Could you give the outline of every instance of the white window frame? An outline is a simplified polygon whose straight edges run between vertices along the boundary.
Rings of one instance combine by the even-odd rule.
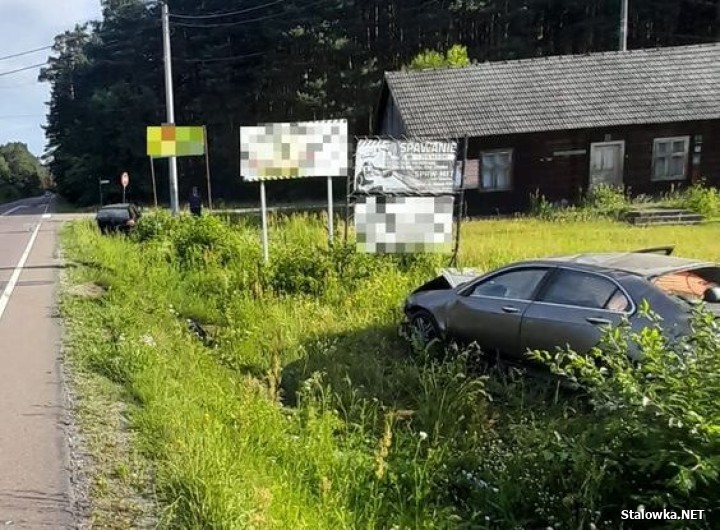
[[[478,161],[478,190],[481,192],[505,192],[513,190],[514,157],[514,148],[506,148],[483,151],[481,152]],[[484,187],[483,170],[483,156],[490,155],[500,154],[505,153],[509,156],[508,187],[497,187],[488,188]]]
[[[651,174],[651,181],[661,182],[664,181],[675,181],[686,180],[688,176],[688,170],[690,143],[690,136],[684,136],[655,138],[653,142],[653,148]],[[678,157],[682,156],[682,174],[676,175],[667,174],[660,177],[656,177],[656,165],[659,159],[658,152],[659,145],[663,143],[670,144],[670,149],[667,156],[668,160],[668,174],[670,171],[672,159]],[[682,154],[672,152],[672,144],[679,141],[684,142],[684,150]]]

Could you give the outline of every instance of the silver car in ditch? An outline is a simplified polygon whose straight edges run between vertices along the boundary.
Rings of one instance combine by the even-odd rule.
[[[633,252],[585,254],[521,261],[476,277],[446,274],[431,281],[414,291],[405,301],[403,330],[428,342],[437,339],[469,344],[475,343],[484,351],[496,352],[511,358],[524,359],[528,350],[554,351],[558,348],[568,347],[579,353],[586,353],[600,341],[605,327],[619,324],[626,317],[635,331],[650,323],[638,310],[646,300],[652,311],[661,317],[664,331],[672,337],[688,335],[693,306],[703,301],[711,311],[720,314],[720,268],[718,264],[671,256],[672,246]]]

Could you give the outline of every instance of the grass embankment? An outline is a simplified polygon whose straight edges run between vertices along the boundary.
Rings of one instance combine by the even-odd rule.
[[[344,246],[327,253],[323,223],[300,215],[272,225],[271,266],[262,268],[258,229],[242,224],[229,227],[213,217],[173,219],[163,216],[145,218],[136,239],[102,238],[88,221],[70,225],[63,236],[68,259],[81,263],[70,278],[77,284],[94,283],[107,289],[100,299],[65,296],[64,313],[68,323],[72,358],[79,370],[92,374],[122,392],[135,436],[134,446],[154,465],[157,494],[164,507],[163,523],[172,528],[500,528],[617,526],[620,507],[635,508],[670,488],[672,506],[707,507],[706,485],[675,491],[668,484],[678,470],[690,466],[675,453],[677,439],[667,435],[667,457],[641,479],[640,463],[650,441],[643,437],[645,415],[635,404],[621,415],[590,411],[576,396],[558,400],[555,385],[508,374],[477,375],[465,354],[440,362],[425,355],[411,356],[395,334],[402,300],[411,288],[430,277],[443,260],[430,256],[383,257],[359,255]],[[680,254],[720,260],[716,227],[640,229],[609,222],[557,223],[517,220],[468,223],[463,234],[463,265],[487,269],[518,258],[583,251],[629,249],[676,243]],[[210,343],[203,343],[187,329],[185,318],[197,319],[211,331]],[[700,451],[692,442],[694,434],[682,431],[684,446]]]

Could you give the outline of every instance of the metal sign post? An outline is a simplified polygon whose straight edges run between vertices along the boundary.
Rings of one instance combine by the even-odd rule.
[[[267,264],[269,261],[268,236],[267,207],[265,183],[262,179],[260,182],[261,207],[262,227],[263,254],[264,258],[264,262]]]
[[[121,184],[123,188],[122,202],[125,203],[126,201],[126,189],[129,183],[129,176],[127,172],[124,172],[121,176]]]
[[[348,177],[346,179],[346,190],[344,220],[345,218],[344,229],[344,244],[347,245],[349,235],[349,231],[350,213],[349,215],[350,207],[350,196],[352,192],[351,188],[350,179],[350,173],[348,173]]]
[[[103,197],[102,186],[105,185],[109,184],[110,182],[109,180],[99,179],[99,189],[100,203],[100,207],[104,206],[103,205]]]
[[[212,195],[211,184],[210,169],[209,152],[208,146],[207,127],[203,125],[204,148],[205,152],[206,172],[207,185],[208,199],[208,209],[211,210],[213,209]]]
[[[354,169],[355,163],[355,151],[354,148],[351,158],[352,163],[351,164],[346,177],[346,186],[345,209],[344,243],[346,246],[348,242],[349,232],[349,228],[351,213],[350,215],[351,202],[354,202],[354,182],[355,174]],[[356,144],[359,138],[355,137],[354,139]]]
[[[153,189],[154,205],[156,209],[158,206],[157,192],[156,183],[156,179],[154,167],[154,159],[151,155],[149,158],[150,164],[152,184]]]
[[[462,155],[461,170],[459,182],[459,187],[456,196],[459,203],[456,210],[456,230],[453,254],[451,259],[450,266],[457,266],[459,255],[464,202],[464,192],[466,173],[468,146],[469,140],[468,136],[465,136],[462,144]]]
[[[333,192],[333,188],[332,177],[328,176],[327,179],[328,206],[328,236],[329,246],[332,247],[334,240],[334,215]]]

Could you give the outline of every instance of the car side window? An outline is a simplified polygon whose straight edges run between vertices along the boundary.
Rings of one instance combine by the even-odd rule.
[[[472,296],[482,296],[522,300],[531,300],[536,289],[547,272],[547,269],[534,268],[536,269],[525,269],[515,270],[499,274],[478,284],[471,293]]]
[[[605,307],[606,310],[620,313],[630,311],[631,307],[630,302],[625,294],[620,289],[616,289],[615,293],[611,296],[608,302]]]
[[[551,279],[537,301],[595,309],[605,309],[618,312],[626,310],[630,304],[626,297],[613,281],[594,274],[590,274],[578,271],[560,270]]]

